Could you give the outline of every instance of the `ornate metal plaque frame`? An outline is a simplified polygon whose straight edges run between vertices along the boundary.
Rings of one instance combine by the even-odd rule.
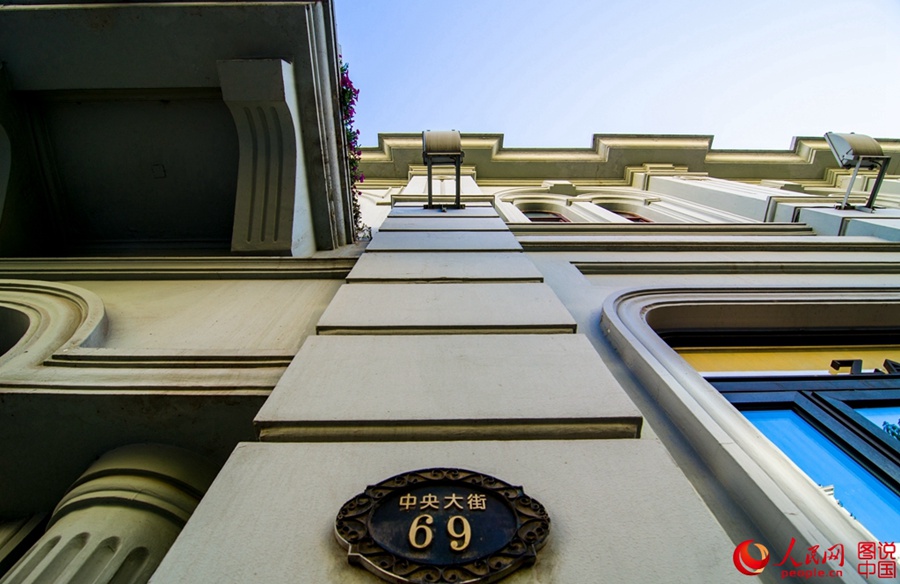
[[[335,519],[335,535],[340,544],[348,550],[348,562],[363,567],[384,580],[395,583],[426,584],[441,583],[470,584],[495,582],[521,567],[533,564],[538,550],[545,544],[550,532],[550,519],[544,507],[536,500],[526,495],[520,486],[514,486],[491,476],[468,470],[449,468],[434,468],[406,472],[367,487],[365,491],[345,503]],[[448,561],[444,558],[410,557],[384,541],[379,517],[373,518],[377,513],[381,516],[391,511],[384,511],[385,504],[405,501],[416,500],[410,491],[420,493],[429,487],[446,492],[455,488],[462,489],[483,501],[488,498],[506,509],[500,512],[515,523],[496,549],[480,555],[477,549],[467,556]],[[411,520],[409,539],[415,547],[426,547],[416,540],[416,525],[420,520]],[[463,523],[462,519],[455,525],[447,527],[453,537],[463,537],[459,532]],[[422,530],[432,530],[430,516],[426,527],[420,526]],[[458,498],[454,493],[444,499]],[[469,530],[469,523],[465,520],[465,528]],[[431,541],[430,532],[426,540]]]

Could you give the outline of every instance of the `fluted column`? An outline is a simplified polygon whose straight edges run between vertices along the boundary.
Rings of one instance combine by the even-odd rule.
[[[53,512],[47,531],[2,580],[0,584],[138,584],[147,582],[190,516],[216,474],[215,467],[191,452],[163,445],[134,445],[117,449],[102,456],[78,479]]]

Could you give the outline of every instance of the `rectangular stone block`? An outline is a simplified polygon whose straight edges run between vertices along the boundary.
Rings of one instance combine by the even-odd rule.
[[[271,584],[373,584],[381,581],[365,570],[348,563],[346,551],[334,536],[335,518],[342,506],[371,485],[405,472],[436,467],[460,468],[488,474],[518,486],[544,506],[551,520],[549,537],[534,566],[522,568],[503,580],[503,584],[554,583],[713,582],[723,584],[748,582],[732,563],[735,544],[717,522],[662,445],[657,440],[514,441],[390,443],[242,443],[236,449],[151,579],[151,584],[210,584],[260,582]]]
[[[383,251],[521,251],[521,247],[514,236],[509,232],[482,231],[444,232],[433,231],[425,232],[398,232],[377,232],[366,248],[368,252]]]
[[[410,252],[401,253],[387,252],[363,254],[347,277],[347,282],[387,282],[391,281],[408,282],[520,281],[525,282],[543,282],[543,276],[533,263],[525,254],[518,252],[458,252],[424,253]]]
[[[345,336],[309,337],[255,419],[261,440],[421,440],[573,438],[637,438],[640,434],[641,416],[584,335],[489,335]]]
[[[858,219],[856,218],[849,220],[845,230],[845,236],[874,236],[889,241],[900,241],[900,217],[885,217],[877,216],[877,218],[866,218]]]
[[[410,334],[480,332],[484,333],[521,332],[570,333],[576,330],[575,320],[547,285],[535,283],[421,284],[345,284],[338,291],[319,321],[316,329],[319,334]]]
[[[387,217],[379,228],[379,232],[398,231],[508,231],[506,223],[498,217],[492,218],[486,217],[482,218],[452,217],[425,217],[421,218],[411,217]]]

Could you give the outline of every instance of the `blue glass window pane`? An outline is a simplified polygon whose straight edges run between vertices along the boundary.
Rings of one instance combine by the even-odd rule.
[[[834,485],[834,495],[848,511],[862,523],[881,541],[900,541],[900,497],[825,437],[793,411],[785,410],[768,411],[744,411],[743,413],[757,428],[799,466],[812,480],[821,485]]]
[[[898,424],[898,419],[900,419],[900,406],[895,406],[891,407],[858,408],[854,408],[858,413],[874,423],[877,427],[881,428],[884,422],[888,422],[892,424]]]

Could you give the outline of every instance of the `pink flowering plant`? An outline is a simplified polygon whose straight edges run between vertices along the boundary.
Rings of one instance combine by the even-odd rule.
[[[345,136],[351,183],[352,205],[352,215],[357,239],[368,236],[369,229],[363,225],[360,216],[359,199],[360,193],[358,184],[363,182],[365,178],[359,168],[361,152],[358,142],[360,131],[354,128],[355,106],[358,99],[359,90],[354,86],[349,74],[349,65],[341,60],[340,68],[341,72],[340,107]]]

